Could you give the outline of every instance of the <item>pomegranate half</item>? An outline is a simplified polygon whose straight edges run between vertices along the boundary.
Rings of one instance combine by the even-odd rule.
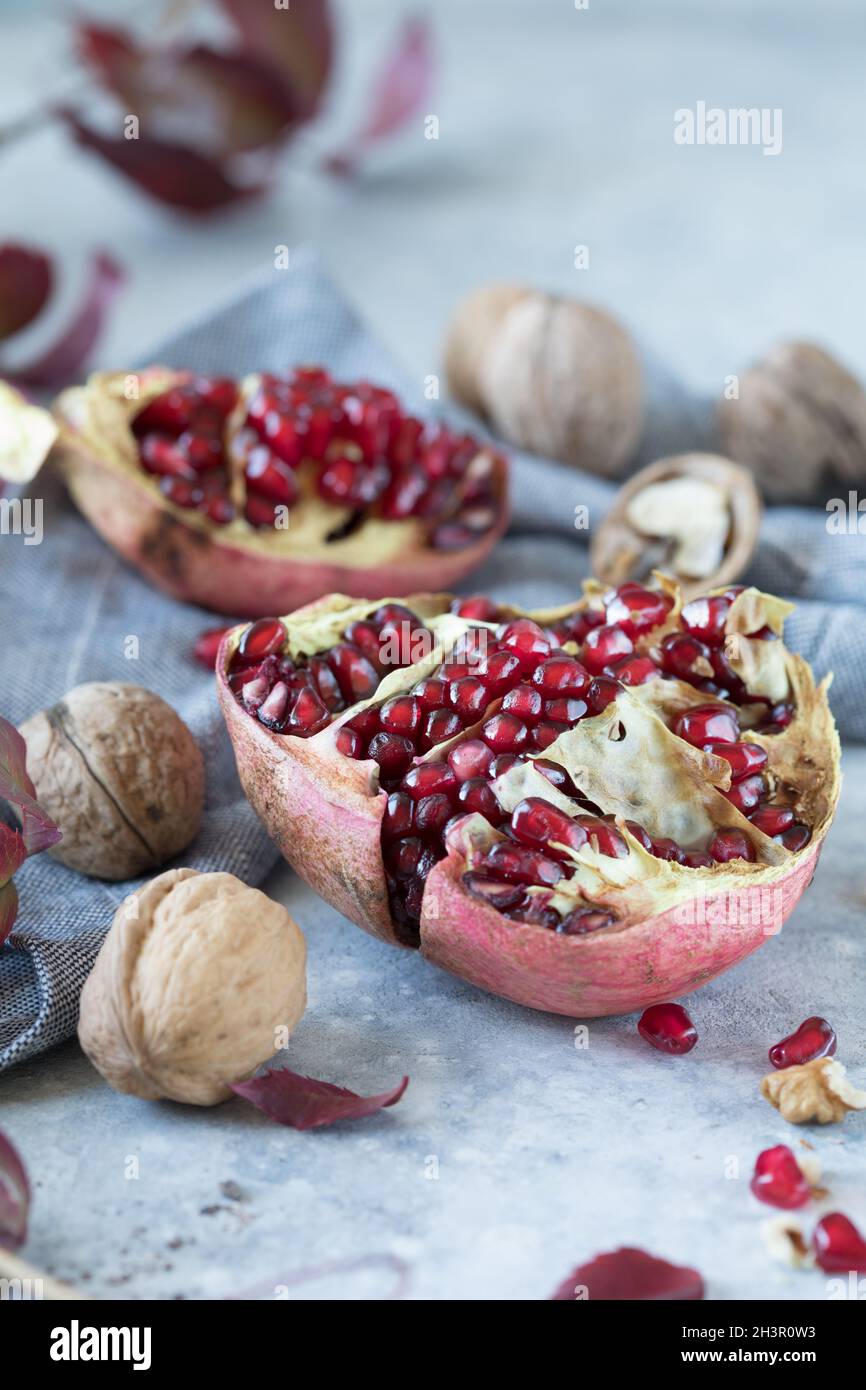
[[[54,453],[75,503],[100,534],[151,581],[175,597],[230,615],[252,617],[299,606],[335,588],[357,597],[380,597],[407,583],[413,587],[456,583],[483,560],[507,526],[506,462],[500,454],[441,425],[427,425],[404,410],[392,392],[367,383],[339,384],[323,368],[299,368],[285,378],[259,372],[237,382],[154,366],[138,374],[95,374],[85,386],[63,391],[53,409],[61,431]]]
[[[579,603],[529,615],[486,599],[424,594],[379,605],[332,594],[281,619],[269,618],[225,634],[217,660],[218,691],[245,792],[287,860],[316,891],[367,931],[390,942],[417,948],[433,962],[487,990],[531,1007],[582,1017],[633,1011],[687,993],[747,956],[780,928],[810,881],[839,796],[839,746],[824,683],[816,687],[807,663],[784,647],[781,628],[791,605],[753,589],[726,589],[683,605],[675,583],[656,575],[652,589],[629,583],[611,592],[590,581]]]

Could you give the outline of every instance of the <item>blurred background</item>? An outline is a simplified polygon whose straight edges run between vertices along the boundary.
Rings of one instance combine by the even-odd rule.
[[[472,0],[443,0],[410,8],[381,0],[336,3],[336,55],[321,114],[279,151],[271,194],[198,219],[167,210],[74,141],[57,122],[30,118],[46,102],[67,103],[104,130],[106,111],[117,111],[73,56],[73,13],[57,0],[0,0],[0,130],[23,120],[27,135],[0,141],[0,239],[29,243],[53,253],[61,279],[49,315],[17,338],[8,358],[19,358],[79,301],[89,251],[103,247],[121,262],[129,277],[96,353],[100,365],[119,366],[221,297],[242,278],[272,263],[275,244],[318,246],[334,276],[402,364],[418,378],[438,369],[443,329],[452,304],[469,286],[498,277],[547,286],[607,305],[628,322],[649,352],[697,390],[709,393],[777,338],[804,334],[833,347],[854,369],[866,374],[866,339],[862,333],[864,168],[862,144],[866,98],[862,75],[866,14],[857,0],[726,0],[587,0]],[[323,172],[323,159],[344,147],[362,121],[379,73],[397,39],[404,13],[426,18],[433,58],[428,94],[389,137],[373,143],[349,178]],[[678,146],[673,139],[673,112],[697,104],[782,108],[783,148],[776,158],[753,146]],[[203,23],[222,35],[226,19],[216,0],[144,6],[126,0],[87,0],[77,13],[151,37],[185,35]],[[574,247],[589,247],[589,268],[574,269]],[[427,115],[439,119],[439,139],[424,138]]]

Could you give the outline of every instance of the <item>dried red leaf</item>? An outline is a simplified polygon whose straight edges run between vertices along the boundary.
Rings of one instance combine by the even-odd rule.
[[[432,85],[433,59],[430,31],[425,19],[410,18],[402,28],[395,45],[373,86],[368,116],[358,135],[342,150],[328,159],[325,166],[335,173],[344,174],[352,171],[362,155],[370,145],[402,128],[427,105]]]
[[[9,935],[16,920],[18,907],[18,895],[14,884],[10,882],[0,887],[0,946]]]
[[[30,1186],[22,1160],[9,1140],[0,1131],[0,1246],[14,1250],[23,1245],[26,1239],[30,1199]]]
[[[400,1084],[387,1093],[365,1098],[346,1089],[283,1069],[275,1069],[251,1080],[232,1084],[233,1091],[256,1106],[276,1122],[301,1130],[327,1126],[339,1121],[363,1118],[398,1103],[405,1091],[410,1079],[405,1075]]]
[[[61,840],[61,831],[37,804],[35,788],[26,771],[26,746],[24,740],[13,725],[0,716],[0,804],[6,802],[14,808],[21,823],[21,836],[28,855],[40,852]]]
[[[0,885],[5,885],[14,875],[21,866],[27,857],[27,849],[22,835],[18,830],[0,821]]]
[[[303,116],[309,119],[319,108],[331,69],[334,43],[330,7],[326,0],[293,0],[287,5],[263,3],[259,0],[222,0],[222,6],[238,30],[247,49],[278,70],[296,95]]]
[[[105,253],[96,253],[92,258],[88,283],[76,314],[56,341],[34,361],[6,376],[7,380],[26,387],[51,388],[64,384],[78,377],[101,334],[113,299],[125,280],[125,273],[116,261]]]
[[[592,1300],[622,1301],[701,1300],[705,1296],[702,1276],[693,1268],[676,1266],[636,1248],[626,1247],[599,1255],[589,1262],[576,1268],[551,1297],[551,1301],[573,1301]]]
[[[44,307],[51,293],[53,276],[51,262],[47,256],[20,245],[9,243],[0,247],[0,340],[8,337],[21,330],[34,320]]]

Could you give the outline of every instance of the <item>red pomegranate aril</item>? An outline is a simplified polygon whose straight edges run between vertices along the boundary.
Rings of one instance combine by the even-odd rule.
[[[344,707],[344,703],[338,683],[331,669],[322,657],[315,656],[310,659],[309,672],[313,685],[323,702],[331,713],[340,712]]]
[[[244,515],[249,524],[257,528],[275,528],[278,517],[278,507],[282,505],[253,493],[248,493],[244,507]]]
[[[410,693],[419,701],[423,709],[428,712],[444,707],[447,703],[448,691],[448,682],[434,677],[427,677],[418,682],[412,689]]]
[[[377,762],[382,776],[388,781],[392,781],[402,776],[411,765],[416,752],[414,744],[405,736],[393,733],[380,732],[374,735],[370,741],[367,751],[367,756]]]
[[[284,723],[289,700],[290,691],[288,685],[282,681],[278,681],[272,688],[265,699],[259,707],[257,716],[260,722],[274,730],[279,730]]]
[[[490,599],[483,596],[474,596],[467,598],[459,598],[452,601],[450,612],[469,620],[496,623],[498,615],[498,606]]]
[[[670,1002],[653,1005],[644,1011],[637,1024],[640,1035],[657,1050],[673,1055],[683,1055],[691,1051],[699,1039],[694,1023],[683,1006]]]
[[[692,868],[711,868],[715,862],[710,854],[705,851],[692,850],[685,852],[682,862],[684,866]]]
[[[715,833],[707,846],[707,851],[716,862],[724,863],[739,859],[754,863],[757,857],[753,844],[743,832],[735,829],[722,829]]]
[[[364,753],[364,740],[357,731],[347,726],[343,726],[336,734],[336,745],[338,749],[344,756],[354,759],[360,759]]]
[[[422,840],[416,836],[410,836],[393,841],[387,846],[385,852],[385,862],[387,867],[397,878],[404,879],[411,878],[417,871],[425,847]]]
[[[154,433],[146,436],[141,442],[140,455],[146,471],[157,476],[182,478],[193,482],[197,476],[196,471],[174,439],[167,436]]]
[[[529,730],[529,748],[537,752],[545,752],[554,744],[561,734],[569,730],[570,724],[545,719]]]
[[[682,625],[686,632],[711,646],[721,645],[725,637],[725,624],[732,600],[724,595],[695,599],[684,607],[680,616]]]
[[[476,676],[468,675],[459,679],[450,681],[448,687],[448,703],[466,722],[473,722],[484,712],[490,701],[489,693],[485,684]]]
[[[305,431],[299,429],[299,421],[290,419],[287,415],[277,410],[270,410],[265,414],[261,427],[261,433],[269,448],[280,460],[291,468],[297,467],[301,460],[305,451]]]
[[[804,823],[795,822],[790,827],[778,835],[773,837],[775,841],[791,852],[796,853],[803,849],[808,843],[811,838],[811,830]]]
[[[197,408],[197,401],[195,393],[188,385],[173,388],[156,397],[143,408],[134,418],[132,427],[135,435],[140,437],[152,431],[161,431],[171,434],[178,435],[191,424]]]
[[[369,707],[355,714],[344,726],[358,732],[366,744],[379,730],[379,717],[378,710],[373,707]]]
[[[767,790],[766,780],[761,773],[756,773],[735,782],[729,790],[722,793],[728,801],[745,815],[756,809]]]
[[[541,716],[543,704],[541,693],[531,685],[525,684],[519,684],[506,693],[502,700],[501,710],[508,712],[529,723],[533,723]]]
[[[207,669],[214,670],[218,650],[224,635],[231,630],[231,627],[220,627],[206,630],[199,635],[194,644],[193,653],[196,661]]]
[[[589,708],[585,700],[574,698],[563,697],[546,700],[543,711],[545,719],[568,726],[575,724],[587,714]]]
[[[588,907],[573,910],[560,920],[555,929],[559,934],[568,935],[586,935],[606,928],[614,924],[616,920],[614,913],[604,909],[595,909]]]
[[[262,660],[268,656],[280,652],[286,640],[286,630],[282,622],[276,618],[263,618],[253,623],[244,631],[237,650],[236,659],[239,663],[250,663]]]
[[[553,887],[563,878],[562,864],[532,848],[505,839],[492,845],[476,862],[478,867],[495,877],[500,877],[512,882],[545,887]]]
[[[503,912],[521,903],[524,897],[523,885],[486,877],[476,871],[467,871],[462,878],[463,885],[474,896],[488,903],[499,911]]]
[[[441,793],[436,793],[422,798],[415,803],[415,828],[418,833],[425,835],[437,835],[441,833],[452,814],[452,807],[450,797]]]
[[[567,796],[574,796],[577,790],[569,774],[560,764],[541,758],[533,759],[533,767],[547,779],[552,786]],[[503,755],[507,757],[512,755]]]
[[[481,725],[481,736],[494,753],[519,752],[528,744],[528,731],[526,725],[513,714],[506,712],[493,715]]]
[[[224,461],[224,456],[222,439],[218,435],[208,434],[200,434],[185,430],[177,440],[177,448],[186,459],[191,468],[197,473],[203,473],[221,467]]]
[[[448,762],[460,784],[472,779],[486,778],[491,776],[492,754],[488,745],[479,739],[468,739],[455,745],[448,753]]]
[[[632,640],[620,626],[605,625],[594,629],[589,632],[582,648],[581,655],[582,662],[589,672],[596,676],[601,675],[606,667],[623,657],[631,655],[634,650]]]
[[[636,656],[631,656],[615,662],[608,668],[608,674],[626,686],[631,687],[641,685],[649,681],[660,677],[660,671],[654,662],[648,657]]]
[[[772,838],[788,829],[794,823],[794,813],[789,807],[765,805],[759,807],[749,815],[749,820],[758,830]]]
[[[646,852],[653,853],[653,840],[643,826],[636,822],[628,819],[625,823],[627,828]]]
[[[548,930],[555,931],[559,925],[561,920],[559,913],[553,908],[546,905],[546,895],[533,895],[526,893],[523,902],[506,914],[510,919],[528,924],[541,926]]]
[[[339,642],[326,653],[325,658],[336,678],[342,695],[348,704],[352,704],[370,697],[379,685],[379,674],[357,646],[348,642]]]
[[[198,508],[217,525],[226,525],[235,518],[235,507],[227,495],[218,493],[206,497]]]
[[[423,497],[428,484],[427,476],[420,467],[411,465],[394,473],[380,500],[380,514],[386,520],[395,521],[409,518]]]
[[[554,842],[577,853],[587,842],[587,833],[582,824],[568,816],[564,811],[541,798],[531,797],[523,800],[514,808],[511,818],[511,829],[518,840],[535,848],[541,848],[554,858],[569,860],[565,849],[554,848]]]
[[[823,1057],[835,1055],[837,1047],[837,1038],[834,1030],[827,1020],[819,1016],[810,1016],[795,1031],[770,1048],[768,1054],[771,1065],[777,1069],[785,1069],[791,1066],[804,1064]]]
[[[490,765],[489,776],[491,780],[495,780],[499,777],[503,776],[515,766],[526,760],[520,755],[512,753],[507,753],[495,756]]]
[[[546,698],[582,696],[586,691],[591,679],[585,667],[574,658],[554,656],[537,666],[531,675],[532,682]]]
[[[751,1191],[758,1200],[781,1209],[790,1210],[800,1208],[810,1201],[812,1196],[811,1188],[797,1162],[795,1155],[787,1145],[781,1144],[763,1151],[758,1155],[750,1185]]]
[[[686,853],[678,843],[669,837],[654,837],[651,842],[651,853],[657,858],[672,862],[683,863]]]
[[[408,695],[394,696],[381,706],[379,712],[379,720],[383,730],[403,734],[411,739],[420,727],[423,711],[419,701]]]
[[[621,586],[606,607],[606,617],[608,625],[619,625],[631,639],[644,633],[664,622],[672,605],[672,600],[666,596],[634,584]]]
[[[794,705],[787,703],[780,703],[773,706],[770,711],[768,722],[778,729],[782,729],[788,727],[792,721],[794,716]]]
[[[586,698],[590,714],[596,715],[604,711],[610,703],[614,701],[624,688],[618,681],[604,677],[593,679],[588,689]]]
[[[482,777],[474,777],[461,783],[458,795],[458,801],[463,811],[479,813],[495,824],[502,819],[502,810],[488,780]]]
[[[502,647],[514,653],[518,658],[523,672],[533,668],[551,653],[552,644],[542,628],[532,620],[527,618],[518,618],[509,622],[498,630],[497,639]]]
[[[730,764],[732,781],[736,782],[766,767],[768,759],[766,750],[757,744],[745,742],[737,742],[733,743],[711,740],[703,745],[703,751],[722,757]]]
[[[298,691],[289,713],[288,725],[292,733],[308,735],[318,732],[329,722],[330,712],[316,691],[308,686]],[[259,713],[260,718],[265,707]]]
[[[368,620],[356,620],[347,627],[344,636],[344,640],[356,646],[377,671],[384,670],[386,664],[383,659],[381,643],[378,626]]]
[[[663,640],[660,649],[660,658],[662,670],[680,679],[690,682],[711,676],[710,648],[697,638],[684,633],[668,633]]]
[[[383,840],[387,841],[407,836],[411,833],[414,823],[415,804],[406,792],[394,791],[388,796],[382,822],[382,834]]]
[[[234,409],[237,403],[238,391],[235,382],[228,378],[210,377],[197,377],[193,384],[194,391],[217,415],[224,418]]]
[[[709,742],[737,743],[739,736],[739,726],[735,712],[720,705],[698,705],[683,711],[674,721],[671,731],[695,747],[702,748]]]
[[[271,453],[265,446],[260,445],[252,450],[247,461],[244,476],[249,490],[277,504],[292,506],[296,501],[299,494],[297,482],[290,467]]]
[[[587,818],[582,820],[582,825],[586,832],[591,847],[596,848],[597,852],[608,857],[625,857],[629,852],[627,844],[616,828],[607,822],[597,818]]]
[[[446,762],[431,762],[417,765],[404,777],[401,789],[406,791],[415,801],[437,793],[442,793],[452,798],[456,796],[458,783],[455,773]]]
[[[439,744],[455,737],[463,731],[464,726],[463,721],[456,711],[445,708],[434,710],[427,715],[422,725],[419,743],[419,747],[422,752],[426,752]]]
[[[825,1273],[866,1273],[866,1241],[852,1221],[842,1213],[834,1212],[825,1216],[817,1223],[813,1236],[816,1262]]]
[[[492,698],[500,696],[512,687],[519,678],[523,668],[520,658],[513,652],[508,650],[495,650],[482,658],[474,669],[474,673],[484,680]]]

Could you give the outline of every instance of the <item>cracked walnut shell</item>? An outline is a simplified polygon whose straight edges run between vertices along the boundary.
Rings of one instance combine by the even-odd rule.
[[[41,805],[62,829],[63,839],[51,852],[62,864],[89,876],[115,881],[130,879],[164,864],[193,841],[200,825],[204,791],[203,757],[189,729],[172,708],[156,694],[134,684],[95,682],[78,686],[52,707],[30,718],[19,729],[27,744],[27,767]]]
[[[232,1095],[229,1083],[247,1078],[276,1052],[303,1016],[306,1003],[306,943],[299,928],[283,906],[226,872],[205,873],[182,867],[162,873],[120,906],[82,992],[78,1034],[82,1049],[114,1089],[147,1099],[165,1098],[197,1105],[215,1105]]]
[[[761,1093],[790,1123],[799,1124],[815,1121],[821,1124],[835,1123],[843,1120],[848,1110],[866,1110],[866,1092],[856,1089],[847,1079],[844,1066],[834,1058],[825,1057],[768,1074],[761,1080]]]

